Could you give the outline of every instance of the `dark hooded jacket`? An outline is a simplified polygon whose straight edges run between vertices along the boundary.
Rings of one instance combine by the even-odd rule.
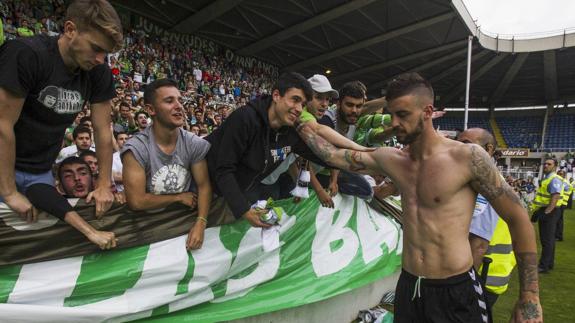
[[[272,129],[269,124],[268,111],[271,106],[272,100],[271,96],[265,96],[250,102],[233,112],[220,127],[206,138],[212,144],[207,156],[210,177],[215,193],[224,197],[237,219],[250,209],[250,204],[245,196],[244,192],[254,187],[277,168],[289,153],[293,152],[318,164],[325,165],[306,145],[293,127],[283,127],[277,130]]]

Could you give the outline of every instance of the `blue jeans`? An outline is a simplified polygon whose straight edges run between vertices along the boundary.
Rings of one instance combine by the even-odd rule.
[[[343,194],[355,196],[368,201],[372,199],[374,194],[373,189],[367,180],[362,175],[354,173],[347,172],[342,170],[339,174],[337,184],[338,182],[339,192]],[[330,177],[322,174],[317,174],[318,181],[320,182],[323,187],[327,187],[329,184]]]
[[[15,170],[15,179],[17,191],[25,195],[27,188],[34,184],[39,184],[41,183],[50,185],[55,186],[54,178],[51,171],[46,171],[48,172],[37,174],[29,173],[17,170]],[[0,202],[4,201],[0,195]]]

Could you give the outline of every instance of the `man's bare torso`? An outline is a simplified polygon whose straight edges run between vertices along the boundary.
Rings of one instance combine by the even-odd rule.
[[[393,157],[387,158],[384,169],[392,178],[400,190],[402,198],[404,231],[403,268],[412,274],[429,278],[446,278],[469,270],[473,263],[468,238],[469,226],[475,203],[476,194],[469,184],[471,177],[469,154],[463,144],[447,139],[442,138],[433,147],[430,154],[420,160],[414,160],[407,151],[393,150]]]

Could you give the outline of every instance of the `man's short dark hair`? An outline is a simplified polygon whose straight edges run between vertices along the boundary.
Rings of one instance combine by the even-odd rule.
[[[339,90],[339,100],[342,101],[345,97],[349,97],[359,99],[364,99],[366,95],[366,87],[362,82],[358,81],[352,81],[344,84]]]
[[[91,121],[91,117],[89,116],[86,116],[82,117],[79,121],[79,123],[80,125],[86,122],[87,121],[93,122]]]
[[[69,165],[80,164],[86,166],[87,169],[90,175],[91,178],[93,175],[89,166],[82,158],[74,156],[72,156],[64,159],[58,166],[57,172],[58,178],[61,182],[63,181],[61,171],[63,167],[64,166]]]
[[[311,86],[305,77],[298,73],[294,72],[287,72],[280,75],[277,81],[273,86],[272,91],[277,89],[280,95],[284,96],[288,89],[292,88],[301,89],[304,93],[305,97],[307,101],[311,101],[313,97],[313,91]]]
[[[169,79],[159,79],[154,81],[147,85],[144,91],[144,104],[151,104],[154,102],[156,94],[156,90],[162,87],[173,87],[177,88],[177,82],[173,80]]]
[[[127,132],[123,131],[118,131],[120,132],[114,132],[113,134],[115,139],[117,140],[119,136],[120,135],[124,134],[127,135]]]
[[[141,110],[137,112],[136,113],[134,117],[137,121],[139,115],[142,114],[147,118],[149,118],[149,114],[146,112],[142,110]]]
[[[84,159],[84,157],[89,156],[93,156],[91,157],[97,158],[97,156],[95,152],[91,150],[86,150],[81,153],[80,152],[79,159],[80,157],[83,161]]]
[[[434,98],[434,92],[432,87],[430,83],[417,73],[404,73],[395,78],[388,84],[386,92],[386,98],[388,102],[403,96],[411,94],[416,91],[422,91],[423,94],[430,97],[432,101]]]
[[[131,107],[129,103],[125,101],[121,101],[119,105],[119,109],[120,111],[122,107],[128,107],[126,108],[131,109]]]
[[[73,135],[73,139],[76,140],[79,135],[79,134],[83,133],[87,133],[90,135],[91,135],[91,131],[88,127],[82,126],[77,126],[74,130],[72,134]]]

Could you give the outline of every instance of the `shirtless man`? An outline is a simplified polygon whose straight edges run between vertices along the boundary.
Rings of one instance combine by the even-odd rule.
[[[536,245],[533,230],[525,210],[511,188],[501,179],[497,170],[484,149],[474,144],[464,144],[444,138],[433,129],[432,120],[434,94],[430,84],[415,72],[400,76],[389,84],[387,91],[388,108],[392,118],[392,126],[400,143],[410,146],[406,151],[386,147],[370,152],[359,152],[336,148],[321,138],[306,124],[299,125],[298,130],[310,148],[321,158],[336,167],[366,174],[384,174],[391,177],[402,193],[404,218],[403,269],[396,289],[395,322],[421,322],[431,320],[445,322],[488,322],[481,289],[476,272],[472,269],[473,261],[468,239],[470,222],[477,194],[482,194],[509,225],[514,243],[514,249],[518,265],[520,284],[520,296],[513,313],[513,322],[542,322],[542,310],[539,300]]]

